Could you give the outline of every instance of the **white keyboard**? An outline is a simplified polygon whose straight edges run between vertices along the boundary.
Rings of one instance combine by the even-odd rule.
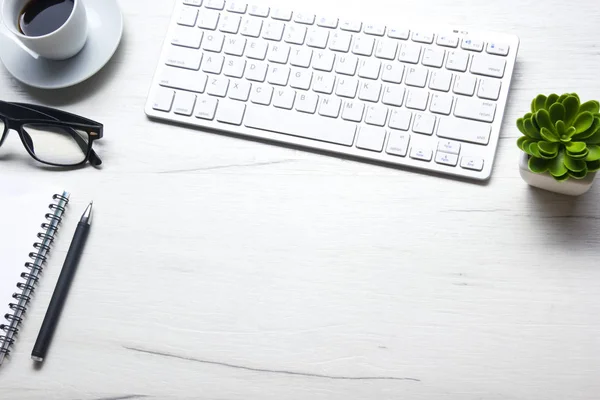
[[[491,173],[519,43],[517,36],[440,27],[379,25],[333,17],[246,4],[238,1],[210,0],[178,0],[144,110],[149,117],[257,138],[400,166],[411,167],[479,180],[488,179]]]

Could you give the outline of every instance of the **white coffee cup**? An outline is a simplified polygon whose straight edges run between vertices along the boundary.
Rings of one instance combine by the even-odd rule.
[[[82,0],[74,0],[74,5],[71,14],[65,23],[60,27],[51,33],[41,36],[28,36],[21,33],[18,25],[20,14],[28,2],[33,0],[4,0],[2,7],[2,18],[5,25],[13,36],[26,47],[38,56],[53,60],[64,60],[72,57],[79,53],[86,43],[88,31],[86,10]]]

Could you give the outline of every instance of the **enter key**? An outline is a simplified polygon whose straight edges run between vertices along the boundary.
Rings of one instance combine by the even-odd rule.
[[[473,98],[459,97],[456,102],[455,113],[454,111],[455,116],[484,122],[493,122],[495,117],[496,105],[493,101],[483,101]]]

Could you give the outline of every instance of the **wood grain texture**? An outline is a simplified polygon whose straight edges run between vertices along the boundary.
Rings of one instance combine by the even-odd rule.
[[[538,92],[577,91],[585,99],[600,97],[600,10],[595,2],[529,1],[482,2],[473,0],[402,2],[393,0],[347,1],[342,4],[347,16],[375,21],[420,19],[516,34],[521,37],[521,48],[492,180],[483,185],[361,163],[147,121],[143,108],[174,1],[121,0],[126,26],[123,43],[111,63],[94,78],[72,89],[48,92],[26,88],[0,68],[1,99],[30,101],[61,107],[106,123],[106,136],[97,148],[105,164],[101,171],[89,168],[68,172],[48,171],[32,163],[14,136],[1,148],[0,171],[32,182],[53,181],[73,192],[73,202],[10,362],[0,369],[0,399],[289,399],[441,399],[464,400],[597,399],[600,388],[600,347],[599,184],[583,197],[574,199],[528,188],[518,175],[515,120]],[[36,371],[28,358],[80,213],[91,198],[96,203],[95,221],[77,277],[45,366]],[[305,9],[337,13],[342,3],[332,0],[305,0]]]

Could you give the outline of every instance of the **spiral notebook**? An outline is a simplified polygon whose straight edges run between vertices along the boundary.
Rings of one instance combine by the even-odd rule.
[[[36,284],[41,277],[41,272],[51,252],[51,245],[58,230],[70,195],[62,191],[56,192],[25,182],[10,181],[6,179],[0,179],[0,319],[0,366],[5,359],[17,339],[19,330]]]

